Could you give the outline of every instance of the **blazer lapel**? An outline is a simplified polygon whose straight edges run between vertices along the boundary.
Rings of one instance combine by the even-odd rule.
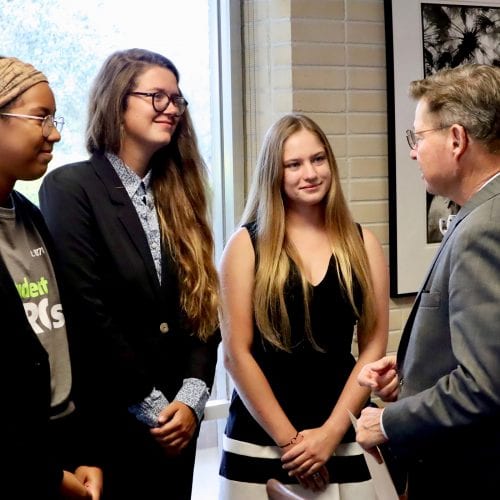
[[[408,345],[411,331],[413,326],[413,324],[419,305],[422,292],[425,290],[433,271],[438,258],[450,237],[452,233],[464,216],[461,209],[453,220],[444,236],[442,241],[429,267],[425,278],[418,292],[411,311],[404,328],[399,345],[397,353],[398,365],[401,369]]]
[[[405,356],[409,341],[410,335],[418,308],[422,292],[425,291],[429,282],[438,259],[454,231],[459,225],[474,209],[500,193],[500,176],[498,176],[491,181],[468,201],[459,211],[449,227],[430,265],[425,278],[417,295],[411,311],[403,331],[397,354],[398,366],[401,366]]]
[[[111,203],[116,206],[118,217],[126,233],[142,258],[148,271],[148,275],[151,282],[158,293],[160,284],[147,238],[134,206],[127,192],[111,164],[103,155],[94,154],[91,159],[91,163],[106,189]]]

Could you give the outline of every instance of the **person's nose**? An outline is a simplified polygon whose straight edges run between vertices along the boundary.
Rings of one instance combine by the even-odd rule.
[[[304,178],[308,179],[312,179],[317,178],[317,174],[316,170],[314,166],[311,162],[307,161],[304,164]]]
[[[51,142],[52,143],[59,142],[61,139],[61,132],[54,126],[53,126],[50,131],[49,135],[46,137],[47,141]]]
[[[169,115],[174,115],[178,113],[178,109],[172,100],[170,100],[168,104],[168,105],[164,111],[164,113],[165,113]]]
[[[180,117],[179,109],[172,99],[170,99],[167,108],[162,112],[165,114],[169,116],[178,117]]]

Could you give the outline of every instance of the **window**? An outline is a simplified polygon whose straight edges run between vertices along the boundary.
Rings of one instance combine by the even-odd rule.
[[[181,76],[180,85],[189,102],[202,153],[208,165],[212,165],[211,104],[211,79],[209,62],[210,44],[210,10],[215,3],[201,0],[185,0],[175,3],[144,0],[127,8],[120,0],[77,1],[59,0],[18,0],[3,3],[0,21],[0,34],[2,52],[32,63],[47,75],[56,96],[57,114],[65,117],[65,125],[61,142],[54,149],[54,158],[49,169],[70,162],[88,158],[84,142],[88,95],[93,79],[104,61],[113,51],[133,47],[145,48],[159,52],[171,59],[178,68]],[[36,202],[39,183],[20,183],[17,187]]]
[[[233,230],[243,204],[244,172],[234,170],[233,165],[243,166],[242,136],[241,57],[240,41],[241,37],[239,2],[228,0],[184,0],[180,2],[160,2],[156,0],[145,0],[129,6],[118,0],[18,0],[3,2],[0,20],[0,44],[2,55],[14,56],[31,63],[47,75],[56,97],[57,113],[66,119],[61,142],[56,145],[50,168],[88,158],[84,143],[88,95],[93,79],[104,61],[115,50],[135,47],[146,48],[161,53],[172,60],[180,72],[180,86],[189,103],[202,154],[210,170],[213,193],[213,217],[216,242],[216,259],[219,259],[224,243]],[[219,362],[213,398],[227,406],[227,376]],[[16,187],[37,204],[39,182],[17,182]],[[212,412],[220,417],[221,411],[212,406]]]

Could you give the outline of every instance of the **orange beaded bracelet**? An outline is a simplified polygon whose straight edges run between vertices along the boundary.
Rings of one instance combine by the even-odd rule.
[[[284,448],[291,445],[296,443],[299,437],[303,437],[298,431],[297,434],[287,443],[283,445],[277,445],[281,448]]]

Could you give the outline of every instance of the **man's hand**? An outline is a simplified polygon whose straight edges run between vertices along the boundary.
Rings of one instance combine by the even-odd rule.
[[[358,383],[362,386],[370,388],[374,394],[386,402],[395,401],[399,393],[399,379],[397,371],[396,356],[387,356],[377,361],[365,365],[358,374]]]
[[[377,449],[374,447],[387,441],[387,439],[382,432],[381,425],[380,425],[383,409],[368,407],[362,410],[360,418],[357,421],[356,440],[362,448],[374,455],[378,462],[381,462],[380,456]]]

